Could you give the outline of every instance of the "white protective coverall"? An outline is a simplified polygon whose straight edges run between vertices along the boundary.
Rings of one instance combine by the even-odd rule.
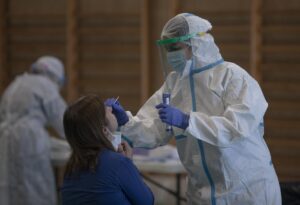
[[[63,65],[52,57],[43,57],[38,63],[42,63],[42,67],[37,67],[48,71],[41,74],[32,74],[26,73],[19,76],[11,83],[2,96],[0,107],[0,205],[56,205],[56,193],[55,180],[50,159],[50,138],[45,127],[49,125],[55,129],[60,136],[64,137],[62,118],[66,105],[59,93],[58,78],[63,77]],[[50,80],[46,73],[50,74],[52,80],[56,75],[57,81]]]
[[[236,64],[223,61],[221,56],[212,36],[207,33],[211,28],[211,24],[207,21],[191,14],[179,14],[168,22],[164,28],[161,36],[166,36],[177,29],[186,29],[184,35],[197,32],[206,32],[204,36],[197,36],[190,39],[193,53],[193,57],[186,64],[183,73],[171,72],[163,85],[141,108],[135,117],[128,111],[129,121],[120,129],[125,137],[134,147],[143,147],[152,148],[166,144],[170,139],[165,131],[166,125],[160,120],[156,106],[162,102],[162,94],[168,90],[166,85],[170,86],[171,92],[170,104],[184,112],[189,114],[189,126],[184,130],[173,127],[178,152],[181,160],[188,173],[188,183],[187,192],[188,204],[195,205],[281,205],[281,196],[278,179],[273,166],[268,148],[263,138],[264,132],[263,118],[268,105],[258,83],[244,70]]]

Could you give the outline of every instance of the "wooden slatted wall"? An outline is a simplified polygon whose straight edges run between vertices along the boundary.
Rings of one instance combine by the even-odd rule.
[[[212,23],[213,27],[210,32],[214,37],[215,41],[218,46],[223,57],[226,61],[230,61],[235,63],[247,70],[249,70],[250,42],[250,0],[244,1],[242,3],[238,0],[222,1],[213,0],[208,2],[194,1],[189,2],[185,1],[181,1],[182,3],[181,11],[193,13],[208,20]]]
[[[8,28],[9,20],[8,16],[9,12],[8,1],[6,0],[0,0],[0,94],[3,91],[9,82],[9,77],[10,75],[9,70],[7,65],[8,61],[8,52],[7,54],[8,48],[8,42],[7,44],[8,36]]]
[[[45,54],[54,55],[64,60],[65,54],[65,6],[64,1],[55,0],[49,5],[45,0],[41,1],[33,0],[24,1],[20,0],[9,0],[10,8],[10,13],[9,17],[10,21],[9,30],[8,50],[9,62],[8,66],[11,72],[11,78],[27,70],[33,61],[40,56]]]
[[[278,1],[266,1],[263,6],[262,45],[263,50],[262,61],[262,85],[267,99],[269,103],[269,109],[266,118],[266,138],[272,153],[274,163],[276,167],[281,181],[300,180],[300,1],[286,1]]]
[[[80,75],[80,93],[96,93],[101,95],[104,99],[110,97],[118,97],[126,109],[135,112],[140,105],[140,15],[139,2],[135,1],[137,5],[122,11],[121,8],[127,4],[133,5],[133,2],[123,1],[105,2],[106,10],[99,3],[91,4],[92,1],[81,0],[80,5],[79,25]],[[115,11],[115,5],[120,5],[120,10]],[[91,8],[96,5],[100,7]]]
[[[78,95],[82,95],[88,93],[93,93],[100,94],[104,99],[108,97],[119,97],[125,107],[133,112],[137,110],[140,105],[141,96],[140,67],[140,56],[141,10],[139,0],[129,1],[116,0],[112,1],[78,0],[71,1],[29,0],[27,1],[15,0],[8,1],[11,10],[8,17],[9,23],[8,29],[2,24],[1,30],[5,29],[6,33],[9,37],[7,43],[7,70],[1,69],[7,74],[10,82],[17,75],[27,70],[33,61],[40,56],[45,54],[54,55],[60,58],[65,62],[67,68],[67,80],[69,76],[68,95],[69,100],[73,100]],[[73,14],[74,12],[70,6],[75,6],[77,10],[77,14]],[[1,55],[1,62],[5,63],[5,56]],[[116,11],[116,4],[120,7]],[[5,42],[5,37],[0,38]],[[77,28],[74,31],[74,24]],[[6,15],[2,11],[1,15]],[[5,0],[2,0],[4,6]],[[5,45],[0,48],[4,49]]]
[[[170,10],[173,0],[162,1],[160,0],[148,0],[149,2],[148,6],[149,8],[149,80],[149,90],[150,90],[149,94],[152,95],[156,90],[160,88],[163,82],[162,68],[161,67],[159,55],[158,50],[156,43],[156,42],[160,37],[161,32],[163,27],[167,20],[173,16],[174,14],[171,13]]]

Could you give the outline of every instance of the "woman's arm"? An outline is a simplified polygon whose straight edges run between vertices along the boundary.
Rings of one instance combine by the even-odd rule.
[[[120,163],[120,168],[118,173],[118,177],[120,185],[123,191],[132,205],[138,205],[142,204],[145,205],[153,205],[154,203],[154,197],[151,190],[149,188],[143,181],[137,169],[131,160],[127,158],[123,158]]]

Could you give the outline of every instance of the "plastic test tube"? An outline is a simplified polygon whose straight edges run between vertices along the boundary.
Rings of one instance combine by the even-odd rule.
[[[162,99],[163,97],[163,103],[169,105],[170,103],[170,94],[168,93],[163,93]],[[170,125],[166,125],[166,130],[167,132],[171,132],[172,130],[172,126]]]

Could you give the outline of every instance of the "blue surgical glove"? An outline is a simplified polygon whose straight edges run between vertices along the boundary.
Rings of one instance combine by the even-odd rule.
[[[114,98],[109,98],[107,99],[106,99],[104,103],[106,107],[107,106],[112,107],[113,103],[114,104],[120,105],[119,101]]]
[[[109,98],[111,99],[108,99],[103,103],[107,106],[112,107],[112,113],[116,116],[118,124],[118,126],[121,126],[125,124],[129,121],[129,119],[126,113],[126,112],[119,102],[120,101],[117,101],[113,98]]]
[[[158,111],[159,115],[159,116],[162,121],[163,122],[168,124],[185,130],[188,127],[189,123],[189,115],[184,113],[180,110],[167,104],[162,103],[156,106],[156,108],[160,110]]]

